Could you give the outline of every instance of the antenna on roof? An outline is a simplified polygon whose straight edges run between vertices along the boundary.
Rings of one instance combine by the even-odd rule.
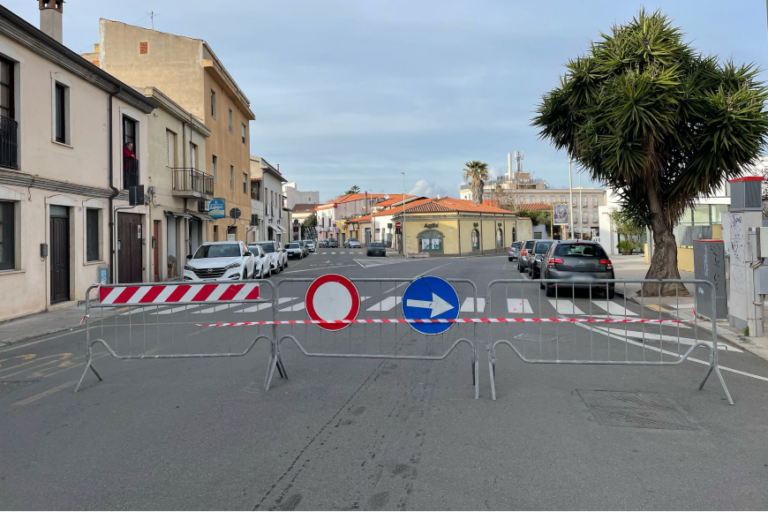
[[[152,29],[154,30],[154,18],[155,16],[159,16],[159,14],[154,12],[155,11],[150,11],[149,13],[145,13],[151,18]]]

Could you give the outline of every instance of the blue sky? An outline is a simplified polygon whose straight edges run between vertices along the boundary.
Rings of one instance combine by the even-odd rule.
[[[524,168],[556,187],[568,187],[567,157],[540,139],[529,123],[541,95],[557,85],[565,61],[580,54],[614,23],[628,21],[642,5],[651,10],[660,8],[676,22],[699,51],[764,66],[768,44],[764,0],[613,1],[447,0],[229,0],[215,2],[196,0],[70,0],[65,4],[64,43],[76,52],[89,51],[97,40],[99,17],[150,27],[149,10],[156,10],[155,29],[207,40],[251,101],[257,119],[251,126],[251,152],[279,164],[284,175],[305,190],[321,190],[321,201],[339,194],[354,184],[373,192],[401,192],[403,170],[406,174],[406,190],[426,195],[443,194],[457,197],[464,161],[477,159],[487,162],[496,173],[506,173],[506,153],[521,150],[525,152]],[[4,0],[4,5],[37,26],[39,16],[35,0]]]

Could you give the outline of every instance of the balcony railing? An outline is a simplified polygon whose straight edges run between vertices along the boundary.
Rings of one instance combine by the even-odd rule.
[[[130,190],[130,187],[137,186],[140,184],[139,169],[138,161],[135,159],[124,159],[123,180],[123,190]]]
[[[10,117],[0,116],[0,167],[18,169],[18,122]]]
[[[173,195],[183,197],[194,197],[209,200],[213,199],[214,187],[212,176],[193,168],[173,168]]]

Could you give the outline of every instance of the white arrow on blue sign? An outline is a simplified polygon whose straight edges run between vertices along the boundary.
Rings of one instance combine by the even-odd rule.
[[[440,278],[431,276],[423,276],[411,283],[405,291],[402,298],[402,307],[404,318],[408,320],[457,319],[459,312],[459,298],[454,288],[446,281]],[[431,323],[409,322],[410,326],[419,333],[430,335],[442,334],[452,327],[454,323]]]

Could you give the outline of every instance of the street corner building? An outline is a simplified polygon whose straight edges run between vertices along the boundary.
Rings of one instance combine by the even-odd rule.
[[[143,281],[147,276],[149,253],[143,216],[147,216],[147,207],[142,204],[117,217],[115,210],[129,207],[129,187],[148,184],[148,117],[157,103],[61,44],[64,1],[39,1],[41,31],[0,5],[0,289],[5,291],[0,300],[0,321],[72,304],[84,299],[88,287],[96,282],[118,279],[124,282]]]
[[[439,198],[414,202],[411,207],[406,206],[404,214],[401,210],[391,217],[394,223],[400,222],[402,226],[400,236],[404,236],[406,250],[409,255],[429,256],[474,256],[504,254],[513,241],[532,238],[532,224],[529,218],[519,217],[512,212],[492,206],[478,204],[463,200],[451,198]]]

